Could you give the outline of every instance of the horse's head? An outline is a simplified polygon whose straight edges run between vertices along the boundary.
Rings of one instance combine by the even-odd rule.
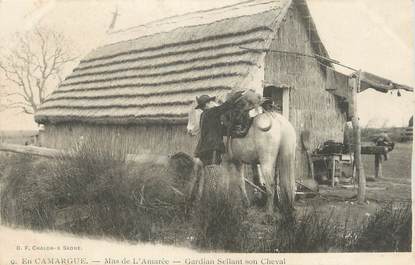
[[[191,135],[191,136],[195,136],[199,134],[200,132],[200,118],[202,111],[202,110],[192,107],[188,115],[187,133]]]

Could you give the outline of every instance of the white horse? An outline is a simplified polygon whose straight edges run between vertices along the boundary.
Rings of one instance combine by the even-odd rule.
[[[260,164],[261,169],[267,196],[266,208],[268,213],[272,213],[274,209],[274,195],[278,185],[280,189],[278,200],[287,209],[293,209],[296,185],[294,172],[295,162],[296,138],[296,133],[290,122],[283,116],[276,112],[265,112],[254,117],[252,124],[246,136],[242,138],[232,138],[228,147],[228,156],[232,162],[240,176],[240,187],[245,198],[247,198],[245,186],[245,177],[241,174],[242,164],[249,164],[253,165]],[[199,126],[201,110],[192,109],[189,113],[187,132],[191,135],[198,136],[200,131]]]

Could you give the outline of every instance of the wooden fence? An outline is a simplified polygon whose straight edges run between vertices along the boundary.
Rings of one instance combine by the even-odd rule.
[[[65,156],[69,156],[70,154],[69,152],[62,150],[55,149],[42,147],[32,146],[25,146],[21,145],[13,144],[0,143],[0,151],[7,152],[26,154],[44,157],[49,158],[53,158]],[[126,160],[128,161],[140,163],[150,163],[160,165],[168,165],[170,157],[167,155],[145,154],[127,154]]]

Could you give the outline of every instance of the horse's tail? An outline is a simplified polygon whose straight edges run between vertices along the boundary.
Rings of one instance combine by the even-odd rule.
[[[296,187],[295,180],[295,163],[296,141],[296,135],[294,130],[290,130],[290,132],[285,134],[281,142],[279,153],[277,160],[277,168],[278,172],[280,192],[279,193],[278,204],[281,211],[289,213],[294,209],[294,203]]]

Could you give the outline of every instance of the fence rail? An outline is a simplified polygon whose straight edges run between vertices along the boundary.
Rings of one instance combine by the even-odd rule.
[[[63,150],[42,147],[32,146],[28,146],[13,144],[0,143],[0,152],[7,152],[23,154],[31,155],[49,158],[53,159],[64,156],[69,156],[71,153],[67,151]],[[150,154],[127,154],[126,159],[129,162],[145,163],[149,163],[161,165],[168,165],[170,157],[168,155]]]

